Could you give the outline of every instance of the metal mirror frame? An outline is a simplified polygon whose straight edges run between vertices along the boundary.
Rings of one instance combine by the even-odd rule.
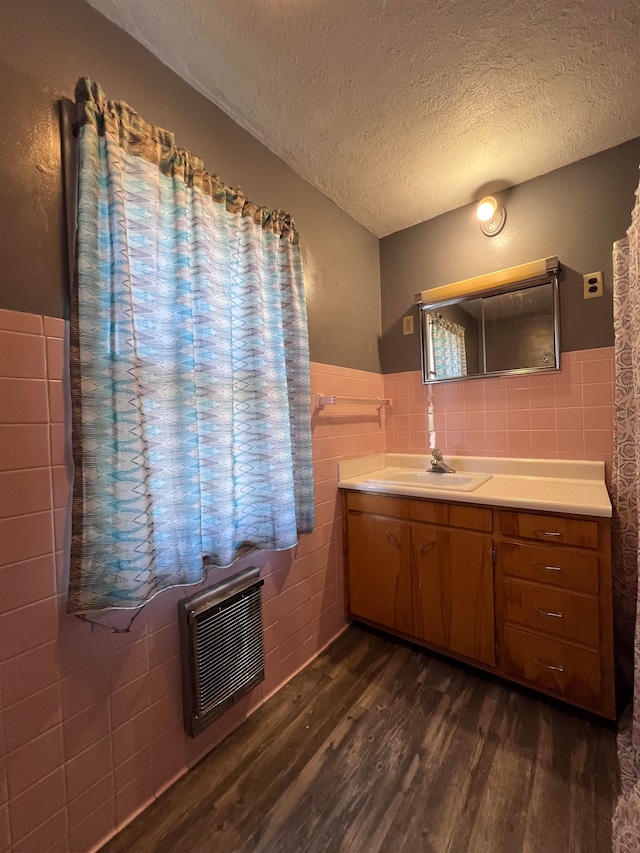
[[[558,272],[551,272],[541,276],[489,289],[480,290],[476,293],[468,293],[461,297],[430,302],[420,303],[421,365],[423,384],[431,384],[439,382],[454,382],[475,379],[551,372],[560,370],[560,319],[558,277]],[[552,284],[552,312],[554,355],[554,364],[546,367],[517,368],[486,372],[480,372],[457,377],[437,378],[429,378],[427,313],[448,306],[507,293],[521,291],[547,283]],[[486,359],[486,350],[484,316],[484,309],[482,315],[482,328],[483,350]]]

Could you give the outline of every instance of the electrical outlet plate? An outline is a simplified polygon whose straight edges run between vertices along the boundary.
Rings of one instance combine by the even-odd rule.
[[[414,333],[414,319],[412,315],[407,315],[402,318],[403,335],[410,335]]]
[[[603,295],[603,275],[601,271],[595,272],[583,276],[584,298],[589,299],[599,297]]]

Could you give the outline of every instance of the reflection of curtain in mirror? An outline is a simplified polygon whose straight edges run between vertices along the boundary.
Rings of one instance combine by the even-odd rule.
[[[432,372],[437,379],[459,377],[467,374],[465,338],[465,330],[463,326],[447,320],[440,314],[427,314],[429,329],[429,335],[432,353]]]

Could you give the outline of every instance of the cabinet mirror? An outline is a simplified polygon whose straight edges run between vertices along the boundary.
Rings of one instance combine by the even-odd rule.
[[[560,365],[557,267],[532,278],[491,287],[486,287],[488,276],[462,283],[465,288],[452,285],[434,290],[433,295],[440,297],[430,302],[428,290],[417,295],[420,308],[423,382],[428,383],[438,381],[558,370]],[[481,292],[473,293],[473,281],[480,282]],[[460,296],[455,293],[465,289],[472,291]]]

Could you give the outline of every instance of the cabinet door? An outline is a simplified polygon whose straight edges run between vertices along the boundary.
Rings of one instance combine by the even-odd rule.
[[[408,634],[413,632],[411,591],[410,536],[410,526],[407,522],[369,515],[348,514],[348,573],[350,613],[389,628]]]
[[[441,648],[490,665],[495,665],[495,638],[492,542],[490,538],[458,531],[412,524],[411,529],[413,559],[415,570],[415,602],[414,621],[415,635],[429,643]]]

